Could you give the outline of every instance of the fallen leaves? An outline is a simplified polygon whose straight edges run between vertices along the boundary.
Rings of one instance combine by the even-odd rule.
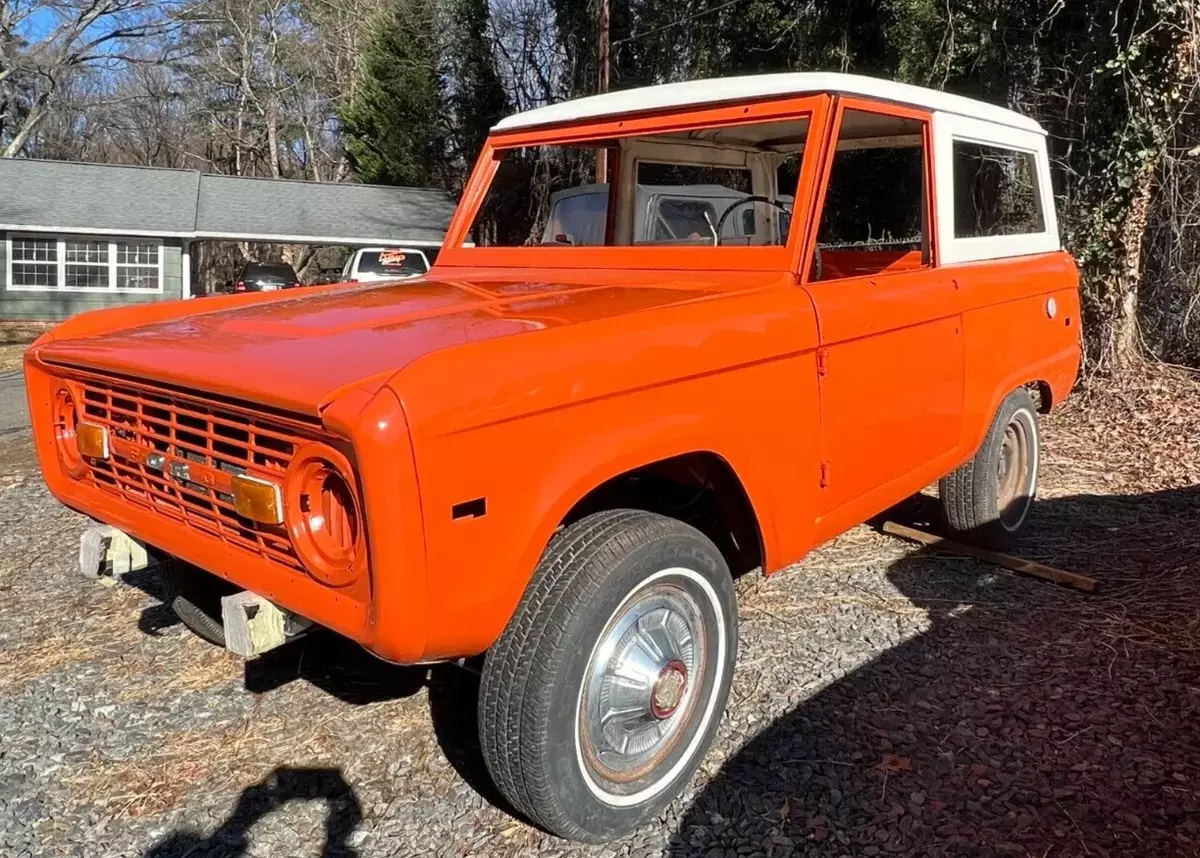
[[[908,772],[912,770],[911,760],[909,757],[895,754],[885,754],[875,768],[885,774],[890,774],[904,772]]]

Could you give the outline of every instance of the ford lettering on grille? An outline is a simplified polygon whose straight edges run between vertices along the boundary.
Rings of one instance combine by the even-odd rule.
[[[100,488],[162,516],[295,569],[303,569],[284,527],[250,521],[236,513],[232,496],[232,478],[242,473],[279,482],[298,449],[311,441],[323,439],[316,426],[297,418],[263,413],[253,407],[208,398],[198,394],[176,391],[146,382],[112,378],[86,372],[71,375],[85,419],[105,426],[109,432],[111,455],[108,460],[88,460],[87,479]]]

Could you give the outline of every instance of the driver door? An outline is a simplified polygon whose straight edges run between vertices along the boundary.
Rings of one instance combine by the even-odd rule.
[[[964,355],[961,298],[955,279],[937,268],[932,226],[932,173],[929,118],[924,112],[844,100],[835,114],[836,139],[832,144],[820,193],[820,215],[803,281],[817,311],[820,340],[818,368],[821,413],[820,446],[822,484],[816,529],[818,538],[830,537],[918,491],[954,464],[960,443],[964,394]]]

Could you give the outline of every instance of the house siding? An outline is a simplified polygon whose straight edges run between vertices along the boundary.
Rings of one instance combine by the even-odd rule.
[[[150,294],[53,291],[39,292],[9,290],[7,257],[8,247],[8,234],[0,230],[0,320],[39,320],[52,321],[61,320],[85,311],[132,304],[177,299],[182,296],[182,244],[178,238],[164,238],[162,250],[163,258],[163,292]]]

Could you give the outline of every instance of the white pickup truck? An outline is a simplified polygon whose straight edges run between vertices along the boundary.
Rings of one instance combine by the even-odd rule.
[[[437,247],[364,247],[357,250],[350,256],[342,270],[341,281],[373,282],[406,279],[422,276],[430,270],[431,258],[436,258]]]

